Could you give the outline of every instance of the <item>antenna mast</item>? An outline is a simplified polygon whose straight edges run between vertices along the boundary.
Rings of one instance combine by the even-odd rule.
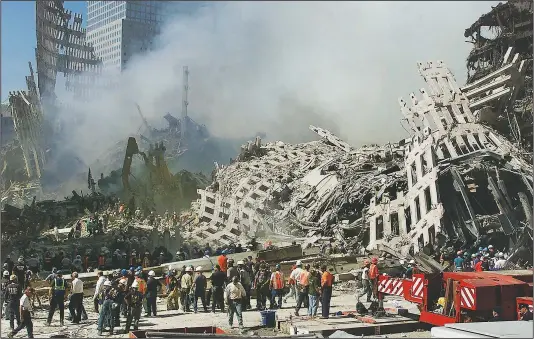
[[[187,129],[187,118],[188,114],[187,109],[189,103],[188,100],[188,92],[189,88],[188,83],[188,77],[189,75],[188,66],[184,66],[183,69],[183,87],[182,102],[181,125],[181,137],[184,138],[186,137]]]

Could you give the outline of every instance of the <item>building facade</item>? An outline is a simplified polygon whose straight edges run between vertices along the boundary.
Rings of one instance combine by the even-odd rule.
[[[127,65],[130,58],[134,55],[151,49],[154,38],[159,32],[164,19],[165,8],[169,5],[167,1],[87,1],[87,33],[88,41],[93,45],[96,55],[101,58],[105,67],[123,70]]]

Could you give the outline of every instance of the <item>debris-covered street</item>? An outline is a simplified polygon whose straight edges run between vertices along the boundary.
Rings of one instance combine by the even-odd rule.
[[[426,84],[415,93],[408,88],[398,100],[399,111],[390,116],[406,130],[408,137],[383,144],[353,145],[321,126],[309,125],[314,141],[295,143],[269,139],[264,133],[250,132],[250,141],[212,137],[207,126],[194,121],[188,113],[189,67],[182,66],[182,111],[179,117],[163,112],[164,129],[150,126],[144,114],[154,109],[135,104],[141,128],[98,151],[102,155],[89,165],[62,149],[66,134],[54,112],[63,109],[55,79],[64,74],[68,86],[100,77],[104,65],[78,15],[66,9],[63,1],[37,1],[36,5],[37,39],[35,67],[30,61],[27,89],[9,93],[9,102],[2,106],[1,185],[2,337],[70,338],[95,337],[162,338],[190,334],[351,338],[356,337],[444,337],[472,331],[484,337],[528,335],[521,322],[532,320],[533,238],[532,2],[510,1],[491,8],[464,32],[474,46],[467,58],[467,83],[459,83],[444,59],[413,64]],[[473,329],[473,323],[506,322],[515,323],[498,329]],[[493,39],[481,36],[481,27],[500,31]]]

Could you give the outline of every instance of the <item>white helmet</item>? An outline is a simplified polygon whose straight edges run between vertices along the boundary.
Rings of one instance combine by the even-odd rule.
[[[237,263],[237,265],[244,265],[244,264],[243,260],[239,260]]]
[[[8,272],[7,270],[3,272],[3,276],[5,277],[9,277],[9,270]]]
[[[177,250],[176,255],[180,255],[181,253],[182,252],[178,251]]]
[[[111,284],[112,286],[111,281],[107,280],[104,282],[104,286],[111,286]]]
[[[413,259],[409,261],[409,264],[415,264],[415,259],[414,261]]]
[[[497,254],[497,257],[503,258],[504,257],[504,253],[500,252]]]
[[[201,272],[203,270],[202,266],[197,266],[195,270],[197,272]]]
[[[296,266],[301,266],[302,264],[301,260],[297,260],[296,262]]]
[[[488,249],[493,249],[493,247],[494,246],[490,245],[489,244]]]
[[[133,288],[138,288],[138,284],[139,285],[137,280],[134,280],[134,281],[131,286]]]
[[[150,271],[149,271],[148,275],[151,276],[155,276],[155,272],[152,270]]]
[[[191,267],[189,266],[187,267],[186,267],[185,271],[188,272],[192,272],[193,271]]]

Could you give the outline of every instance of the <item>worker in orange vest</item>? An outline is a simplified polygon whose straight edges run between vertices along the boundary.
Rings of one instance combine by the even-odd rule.
[[[275,308],[282,309],[282,300],[284,285],[285,285],[284,276],[283,272],[281,272],[281,265],[277,263],[276,270],[271,275],[270,281],[271,299],[271,304]],[[278,301],[276,304],[275,300],[277,296]]]
[[[378,259],[375,257],[371,259],[371,265],[370,265],[368,274],[372,289],[374,298],[376,299],[377,298],[378,290],[377,292],[378,284],[378,278],[379,274],[378,267]]]
[[[332,294],[332,288],[334,277],[327,269],[327,265],[322,265],[321,270],[323,272],[321,278],[321,286],[322,308],[322,316],[321,318],[325,319],[329,318],[330,305]]]
[[[225,251],[223,251],[223,253],[219,256],[217,260],[222,272],[225,272],[226,274],[227,268],[227,263],[228,259]]]
[[[304,268],[298,275],[296,278],[298,297],[294,315],[299,316],[299,311],[303,303],[305,308],[307,309],[309,304],[308,290],[309,286],[309,280],[310,274],[309,270],[310,268],[310,264],[306,264]]]

